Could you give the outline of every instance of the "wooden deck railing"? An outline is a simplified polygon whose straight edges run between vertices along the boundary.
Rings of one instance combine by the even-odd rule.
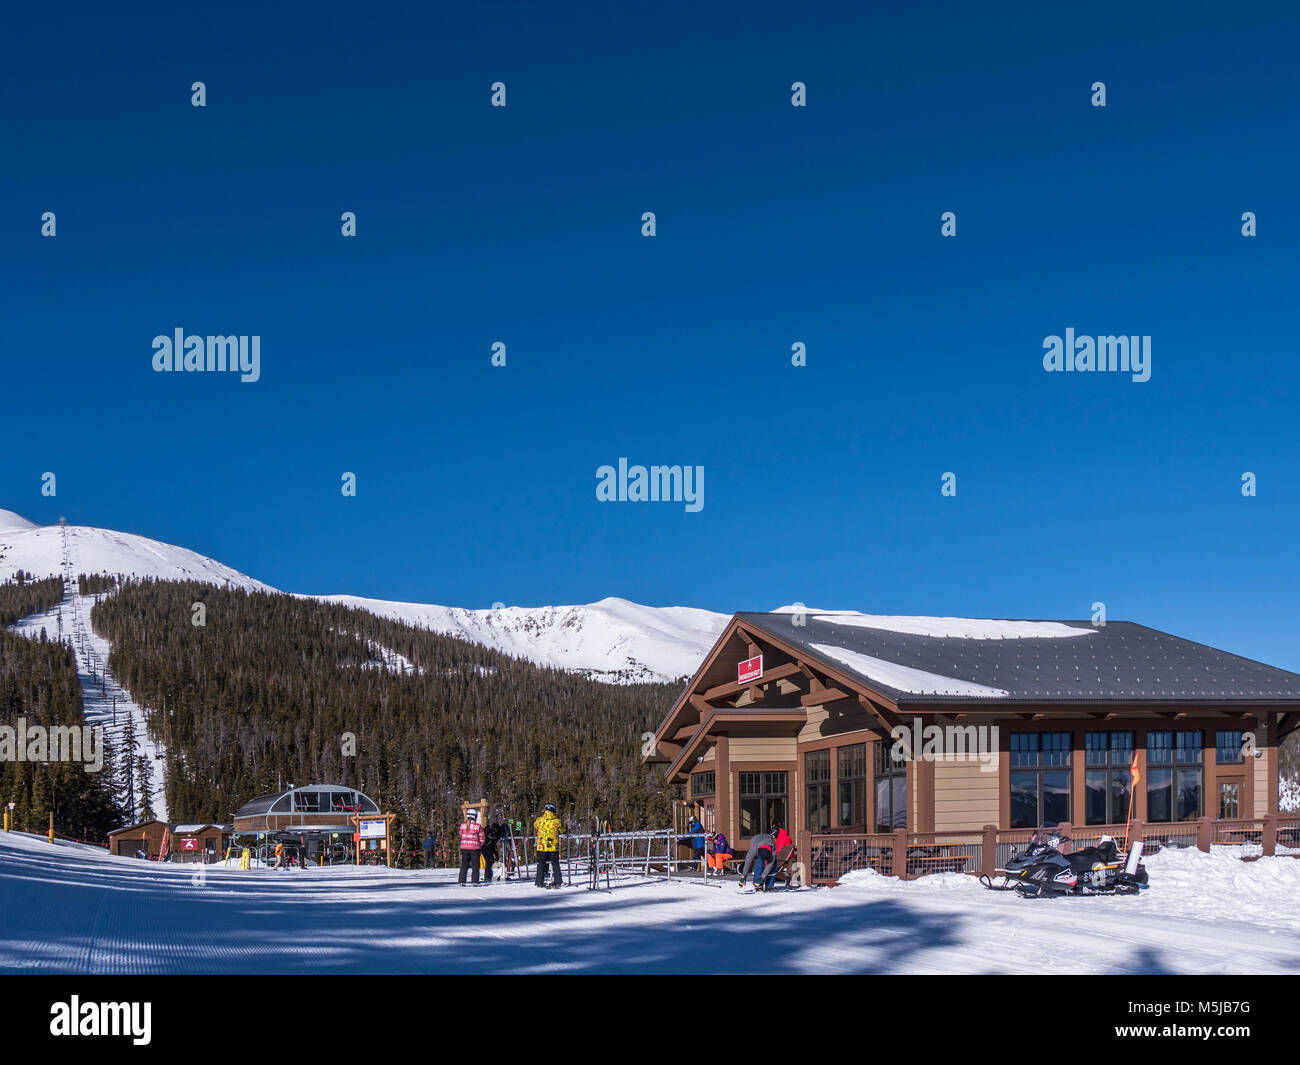
[[[867,833],[841,828],[824,833],[800,833],[799,852],[808,856],[807,875],[811,884],[835,884],[848,872],[870,868],[883,875],[910,879],[936,872],[959,872],[974,875],[991,875],[1028,844],[1035,829],[1000,829],[987,825],[982,830],[920,833],[902,830],[886,833]],[[1260,818],[1222,819],[1203,818],[1184,822],[1073,826],[1065,822],[1057,829],[1071,840],[1066,850],[1095,845],[1106,834],[1121,842],[1142,840],[1147,854],[1164,847],[1194,847],[1207,852],[1215,846],[1240,845],[1242,860],[1250,861],[1263,856],[1288,855],[1300,857],[1300,814],[1282,814]]]

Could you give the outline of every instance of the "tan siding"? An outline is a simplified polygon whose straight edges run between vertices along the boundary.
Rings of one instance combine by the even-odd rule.
[[[989,824],[999,824],[999,798],[1000,792],[999,773],[995,771],[984,772],[978,762],[936,761],[935,766],[935,831],[978,830]]]
[[[821,731],[822,723],[830,716],[824,706],[807,707],[807,719],[797,738],[803,742],[813,741],[821,738]]]
[[[753,762],[794,761],[796,756],[796,739],[792,737],[732,737],[730,741],[730,760],[733,765],[740,762]]]
[[[1254,760],[1254,787],[1253,802],[1254,808],[1252,816],[1257,817],[1267,816],[1268,810],[1269,783],[1268,778],[1268,758],[1266,750],[1261,750],[1261,756]]]
[[[716,757],[716,745],[711,743],[703,757],[703,763],[706,764],[715,761]]]
[[[822,727],[830,716],[825,706],[806,707],[807,719],[798,736],[800,742],[808,742],[823,739]],[[835,731],[835,739],[846,733],[846,727],[858,731],[876,727],[876,721],[864,711],[856,710],[846,715]]]

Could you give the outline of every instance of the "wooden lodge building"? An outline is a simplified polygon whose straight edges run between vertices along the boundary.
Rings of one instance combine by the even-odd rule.
[[[805,855],[836,833],[976,833],[1027,828],[1046,823],[1122,827],[1129,822],[1232,822],[1278,814],[1278,744],[1300,725],[1300,676],[1130,622],[1015,621],[804,612],[736,614],[659,727],[645,761],[662,763],[667,780],[683,784],[706,828],[724,830],[739,854],[752,836],[783,822]],[[909,738],[912,758],[891,737]]]

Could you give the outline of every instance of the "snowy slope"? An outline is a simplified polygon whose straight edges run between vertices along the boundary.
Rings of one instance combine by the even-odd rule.
[[[649,607],[614,598],[586,605],[478,610],[335,595],[307,597],[352,606],[389,618],[476,642],[541,665],[584,673],[596,679],[617,683],[667,681],[693,673],[728,621],[728,615],[686,607]],[[9,579],[19,569],[38,576],[104,572],[129,576],[198,581],[252,590],[276,590],[210,558],[142,536],[89,527],[37,527],[13,512],[0,510],[0,580]]]
[[[147,789],[154,815],[165,821],[168,812],[165,791],[165,750],[149,732],[144,711],[118,682],[107,666],[110,651],[109,642],[94,631],[89,619],[95,596],[77,596],[75,582],[67,580],[63,600],[49,611],[22,619],[13,630],[36,640],[44,629],[47,639],[64,639],[72,645],[83,695],[83,708],[86,724],[103,728],[106,760],[120,749],[128,719],[133,722],[137,754],[143,756],[150,769],[150,780],[137,782],[138,787]]]
[[[22,531],[38,527],[32,522],[11,511],[0,509],[0,532],[11,531]]]
[[[970,875],[942,874],[907,883],[863,872],[841,887],[747,896],[703,881],[622,879],[607,893],[575,888],[543,892],[518,881],[458,889],[454,870],[408,871],[346,866],[290,872],[170,865],[111,856],[104,850],[11,832],[0,839],[0,972],[129,973],[723,973],[1030,973],[1289,973],[1300,964],[1300,860],[1279,857],[1244,863],[1224,854],[1164,850],[1147,861],[1152,887],[1138,897],[1024,901],[1012,894],[987,892]]]
[[[584,673],[598,680],[620,683],[672,680],[694,672],[727,623],[730,616],[700,609],[681,607],[646,607],[616,597],[585,605],[528,608],[508,607],[480,610],[376,600],[344,595],[315,597],[360,609],[377,615],[482,644],[541,665]]]
[[[252,590],[272,590],[267,586],[203,555],[138,535],[84,526],[33,526],[0,530],[0,580],[9,580],[18,568],[40,577],[64,574],[65,530],[73,577],[80,573],[106,573],[128,576],[197,581]],[[0,511],[0,517],[10,513]]]

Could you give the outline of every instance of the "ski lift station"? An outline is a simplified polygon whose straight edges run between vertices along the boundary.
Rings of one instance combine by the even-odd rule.
[[[390,821],[372,799],[356,789],[334,784],[314,784],[254,798],[236,810],[233,821],[233,842],[236,849],[247,848],[261,854],[280,842],[293,849],[308,864],[331,864],[356,861],[357,848],[387,852]]]
[[[1279,810],[1278,744],[1300,726],[1300,675],[1133,623],[889,616],[799,610],[735,615],[655,733],[643,761],[660,763],[666,780],[684,786],[691,815],[744,851],[753,836],[788,827],[812,882],[830,883],[851,869],[871,867],[888,875],[994,868],[1040,824],[1067,825],[1080,845],[1102,837],[1145,838],[1148,846],[1251,846],[1267,856],[1282,846],[1300,847],[1300,818]]]

